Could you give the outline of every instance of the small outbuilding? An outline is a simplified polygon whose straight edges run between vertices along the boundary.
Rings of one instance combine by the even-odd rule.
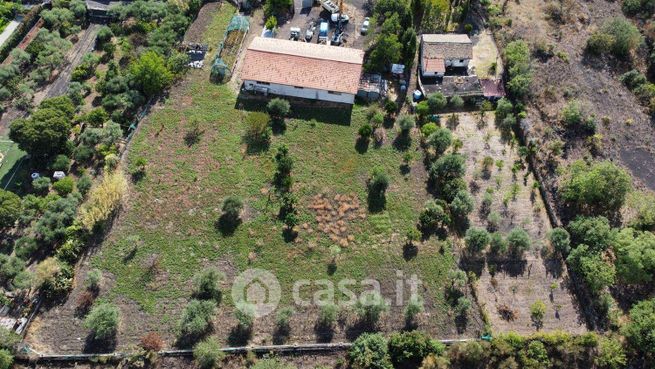
[[[246,91],[342,103],[353,104],[360,85],[364,52],[358,49],[269,38],[256,37],[246,51],[241,72],[241,80]]]

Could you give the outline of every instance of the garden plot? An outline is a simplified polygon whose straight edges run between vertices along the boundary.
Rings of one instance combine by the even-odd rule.
[[[492,226],[505,234],[515,227],[524,228],[532,238],[532,250],[526,253],[524,260],[488,260],[479,269],[481,273],[477,286],[477,293],[480,304],[486,312],[495,331],[500,332],[516,331],[522,333],[533,333],[538,325],[532,320],[530,308],[538,299],[545,303],[546,310],[541,329],[549,331],[559,329],[575,333],[584,331],[585,327],[573,296],[568,286],[569,280],[565,267],[558,256],[552,256],[546,236],[551,227],[541,198],[536,188],[533,175],[525,168],[514,167],[519,157],[516,146],[504,142],[499,131],[494,126],[494,115],[488,112],[482,124],[479,115],[460,114],[460,122],[453,134],[463,141],[462,151],[467,157],[467,180],[478,205],[471,217],[472,226],[487,227]],[[481,210],[484,197],[488,190],[491,194],[492,202],[487,212]],[[483,168],[486,160],[489,169]]]

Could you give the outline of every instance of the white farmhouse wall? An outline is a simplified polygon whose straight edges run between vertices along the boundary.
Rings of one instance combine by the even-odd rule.
[[[468,67],[469,61],[471,59],[447,59],[449,60],[445,60],[445,63],[446,67]]]
[[[245,89],[251,91],[257,89],[266,89],[268,93],[278,95],[321,100],[341,103],[354,104],[355,94],[332,92],[310,88],[303,88],[273,83],[267,84],[255,81],[246,80],[244,83]]]

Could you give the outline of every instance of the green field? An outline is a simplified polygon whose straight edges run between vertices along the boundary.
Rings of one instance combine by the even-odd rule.
[[[313,108],[296,109],[283,134],[274,135],[269,152],[249,154],[244,141],[246,111],[234,107],[243,106],[229,86],[211,84],[206,71],[191,71],[183,83],[172,91],[169,100],[147,118],[133,140],[128,159],[143,157],[148,161],[145,178],[134,184],[126,209],[92,263],[113,274],[110,296],[116,300],[122,297],[135,301],[146,311],[169,326],[180,317],[170,313],[172,305],[179,305],[189,298],[191,277],[202,267],[216,266],[226,273],[229,282],[239,271],[253,267],[272,271],[282,283],[282,304],[291,303],[291,285],[298,279],[374,278],[380,280],[384,292],[394,286],[397,268],[408,275],[416,272],[426,287],[424,296],[430,317],[429,327],[436,332],[443,324],[452,325],[443,291],[448,272],[455,264],[449,241],[439,241],[434,237],[420,245],[418,256],[410,259],[402,257],[406,230],[414,225],[428,195],[425,189],[425,175],[416,137],[409,150],[415,157],[410,174],[400,172],[404,154],[392,145],[397,128],[387,128],[387,139],[381,147],[375,149],[372,143],[366,152],[360,153],[355,146],[358,128],[366,121],[366,106],[354,106],[351,116],[348,111]],[[344,226],[354,239],[342,251],[336,271],[328,274],[329,247],[335,243],[317,227],[316,214],[310,209],[317,194],[324,194],[331,199],[336,195],[351,195],[358,199],[363,217],[348,221]],[[295,165],[292,173],[302,225],[297,240],[288,242],[283,235],[283,223],[277,219],[279,204],[271,185],[274,169],[273,156],[278,146],[283,143],[289,146]],[[385,211],[373,214],[367,211],[366,181],[373,166],[382,166],[391,178]],[[233,235],[224,236],[215,228],[223,199],[231,195],[241,196],[245,203],[244,220]],[[189,147],[184,138],[195,123],[202,132],[199,142]],[[230,19],[219,14],[207,33],[214,36]],[[231,305],[228,291],[224,304]],[[394,319],[403,321],[400,312]],[[225,5],[221,12],[231,13]]]
[[[5,188],[14,191],[18,188],[16,181],[25,177],[20,169],[27,170],[22,165],[25,152],[21,151],[16,144],[6,138],[0,137],[0,152],[3,157],[0,163],[0,188]]]

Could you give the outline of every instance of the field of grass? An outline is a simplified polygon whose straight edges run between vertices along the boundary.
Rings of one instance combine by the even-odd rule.
[[[21,151],[16,144],[5,138],[0,137],[0,152],[2,155],[2,159],[0,162],[0,188],[6,188],[13,191],[17,190],[19,186],[15,185],[17,180],[24,180],[26,178],[20,171],[22,167],[21,162],[25,155],[25,152]]]
[[[427,306],[426,328],[437,334],[451,335],[454,331],[443,291],[448,271],[456,265],[450,243],[433,238],[420,245],[417,257],[407,260],[402,256],[406,230],[415,224],[419,213],[428,195],[425,189],[425,176],[416,139],[410,149],[416,158],[408,175],[400,172],[404,152],[395,149],[392,144],[396,128],[387,129],[388,138],[382,146],[360,153],[356,148],[357,129],[365,122],[366,107],[355,105],[350,118],[348,112],[309,108],[296,110],[295,118],[288,120],[286,132],[274,136],[269,152],[249,154],[244,141],[246,111],[235,108],[241,105],[234,92],[226,85],[214,85],[209,82],[208,70],[191,72],[184,82],[173,90],[168,101],[143,122],[140,132],[134,137],[128,158],[145,157],[148,162],[145,178],[134,184],[126,209],[94,259],[93,264],[112,274],[112,286],[108,297],[117,300],[128,299],[134,301],[153,318],[163,322],[163,330],[172,329],[184,303],[190,297],[190,280],[199,269],[214,265],[227,274],[226,288],[238,272],[251,267],[269,270],[277,276],[283,288],[282,304],[291,304],[291,286],[299,279],[329,279],[335,281],[345,278],[363,279],[371,277],[380,280],[384,292],[392,290],[396,280],[396,269],[408,276],[416,272],[425,287],[423,293]],[[352,195],[360,204],[359,216],[343,225],[352,241],[342,251],[336,271],[328,274],[329,247],[335,243],[318,228],[312,206],[316,196],[322,194],[331,200],[336,195]],[[282,222],[277,219],[279,204],[270,185],[275,167],[271,157],[280,144],[288,145],[295,164],[292,175],[295,180],[294,191],[298,196],[301,225],[298,238],[291,243],[284,239]],[[373,166],[382,166],[391,178],[385,211],[370,215],[366,208],[367,200],[366,181]],[[223,236],[216,227],[223,199],[231,194],[243,197],[245,204],[244,220],[233,235]],[[230,17],[218,14],[206,33],[208,39],[222,32]],[[184,137],[196,125],[202,132],[199,142],[189,146]],[[388,324],[396,328],[402,327],[402,307],[398,307]],[[231,300],[228,290],[223,303],[230,310]],[[221,14],[233,14],[221,8]]]

